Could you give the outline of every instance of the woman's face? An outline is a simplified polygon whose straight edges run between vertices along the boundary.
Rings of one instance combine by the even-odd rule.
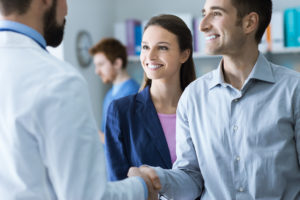
[[[140,60],[144,70],[148,78],[154,80],[162,79],[167,80],[174,81],[174,79],[179,81],[179,77],[181,65],[188,59],[189,54],[186,53],[186,51],[181,52],[176,35],[161,27],[157,25],[150,25],[144,32],[142,42],[142,48],[140,56]]]

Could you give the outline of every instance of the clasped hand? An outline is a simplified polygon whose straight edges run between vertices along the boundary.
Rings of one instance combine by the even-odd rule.
[[[159,178],[154,169],[151,168],[147,166],[140,166],[139,168],[135,167],[131,167],[128,172],[128,177],[138,176],[143,178],[147,185],[148,191],[148,200],[157,200],[158,198],[158,193],[161,188],[161,186]]]

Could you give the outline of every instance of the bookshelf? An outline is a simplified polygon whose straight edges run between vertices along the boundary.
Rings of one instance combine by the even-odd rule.
[[[163,0],[165,1],[155,0],[150,1],[142,0],[127,0],[126,2],[122,0],[115,0],[115,8],[116,12],[115,19],[116,22],[131,18],[137,19],[143,21],[148,19],[155,15],[165,13],[176,14],[180,14],[189,13],[195,17],[199,17],[205,1],[193,0],[179,1],[175,3],[173,0]],[[300,47],[294,48],[290,47],[288,48],[275,49],[270,52],[263,52],[266,56],[271,62],[288,67],[295,70],[300,71]],[[197,77],[203,74],[216,68],[222,56],[209,56],[202,53],[194,53],[194,59],[196,70]],[[128,72],[138,81],[142,81],[143,71],[139,60],[139,56],[130,56],[129,59]],[[287,0],[283,1],[279,0],[273,0],[273,12],[278,11],[283,11],[288,8],[300,6],[299,0]]]

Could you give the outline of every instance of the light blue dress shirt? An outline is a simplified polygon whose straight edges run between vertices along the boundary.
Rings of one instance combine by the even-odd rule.
[[[6,20],[1,20],[0,23],[0,31],[10,31],[19,33],[25,35],[29,37],[39,44],[43,49],[46,49],[46,42],[44,38],[40,33],[26,25],[17,22]]]
[[[240,91],[224,81],[221,64],[217,69],[196,80],[186,88],[179,102],[177,113],[176,134],[176,146],[177,160],[174,164],[172,170],[164,170],[160,168],[155,168],[160,178],[163,187],[161,193],[172,199],[193,199],[201,194],[201,199],[210,200],[229,200],[234,199],[238,200],[263,199],[273,200],[278,199],[291,200],[300,199],[300,74],[287,68],[275,65],[267,61],[261,53],[253,69]]]

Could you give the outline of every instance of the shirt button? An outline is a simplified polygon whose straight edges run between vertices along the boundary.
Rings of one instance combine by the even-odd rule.
[[[237,161],[240,161],[240,157],[238,155],[236,158]]]
[[[233,128],[234,131],[236,132],[238,130],[238,126],[236,124]]]
[[[234,99],[234,102],[238,102],[240,100],[238,99]]]
[[[242,187],[240,187],[239,190],[239,192],[244,192],[244,188]]]

